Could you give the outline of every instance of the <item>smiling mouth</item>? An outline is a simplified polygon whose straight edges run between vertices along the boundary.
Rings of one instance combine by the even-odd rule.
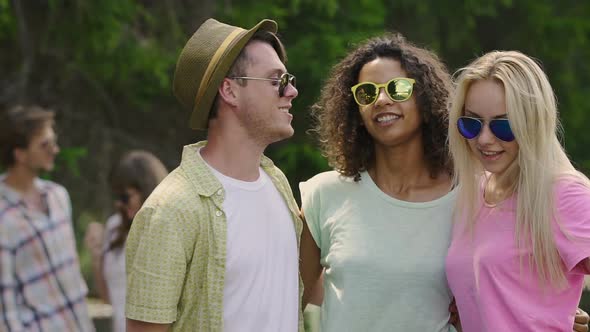
[[[286,113],[289,113],[290,108],[288,107],[279,107],[279,111]]]
[[[486,151],[480,150],[481,155],[484,160],[493,161],[499,160],[504,152],[505,151]]]
[[[390,123],[401,118],[401,116],[396,114],[388,113],[386,114],[381,114],[375,117],[375,121],[380,124],[385,124]]]
[[[500,154],[504,152],[502,151],[486,151],[480,150],[481,153],[485,156],[495,156]]]

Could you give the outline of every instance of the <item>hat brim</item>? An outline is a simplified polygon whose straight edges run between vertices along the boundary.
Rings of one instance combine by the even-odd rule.
[[[228,35],[217,51],[207,68],[205,76],[201,82],[202,87],[197,92],[194,106],[192,112],[189,124],[192,129],[207,129],[209,114],[221,83],[238,56],[243,49],[257,31],[263,30],[275,33],[279,30],[276,22],[265,18],[249,30],[238,28],[232,33]]]

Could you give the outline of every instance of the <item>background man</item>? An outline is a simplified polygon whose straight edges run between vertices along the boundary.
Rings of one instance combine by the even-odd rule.
[[[56,135],[53,128],[53,113],[36,106],[27,107],[19,106],[3,113],[0,122],[0,162],[7,172],[0,176],[0,331],[94,331],[88,315],[85,300],[87,288],[81,276],[72,227],[72,215],[69,197],[65,188],[53,182],[40,179],[39,174],[53,169],[55,157],[59,151]]]

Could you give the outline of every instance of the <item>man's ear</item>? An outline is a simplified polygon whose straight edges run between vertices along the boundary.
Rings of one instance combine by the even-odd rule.
[[[225,77],[218,90],[218,93],[221,99],[226,103],[232,106],[237,106],[237,98],[239,93],[236,89],[236,82]]]

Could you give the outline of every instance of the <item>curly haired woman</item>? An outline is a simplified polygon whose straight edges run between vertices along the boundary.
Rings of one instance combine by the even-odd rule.
[[[301,184],[303,214],[307,223],[301,241],[301,272],[305,286],[304,305],[308,300],[322,272],[324,295],[321,316],[321,331],[384,331],[393,329],[401,331],[449,331],[449,306],[453,298],[445,278],[444,262],[451,235],[451,220],[455,194],[452,190],[451,163],[446,148],[448,99],[452,88],[450,77],[445,67],[432,52],[412,45],[399,34],[389,34],[369,40],[353,51],[335,66],[314,109],[322,149],[335,171],[320,174]],[[417,312],[429,313],[418,319]]]

